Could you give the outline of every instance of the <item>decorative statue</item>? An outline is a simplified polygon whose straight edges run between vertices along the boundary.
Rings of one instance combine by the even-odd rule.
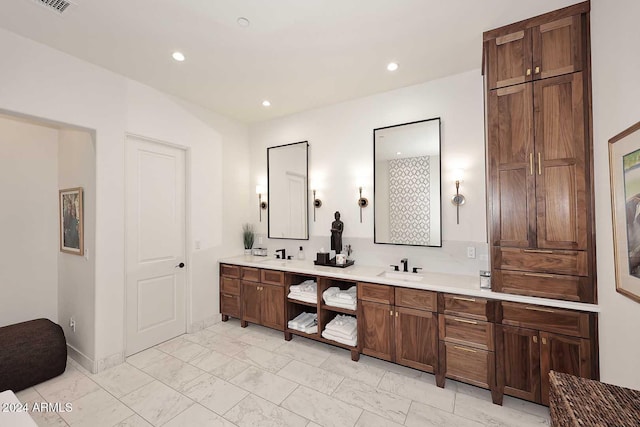
[[[334,217],[335,215],[335,221],[332,222],[331,229],[331,249],[336,251],[336,254],[340,254],[342,249],[342,234],[344,226],[343,222],[340,219],[340,215],[339,211],[336,211]]]

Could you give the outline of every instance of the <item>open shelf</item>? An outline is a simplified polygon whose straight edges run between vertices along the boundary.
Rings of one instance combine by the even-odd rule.
[[[352,310],[334,306],[328,305],[323,302],[321,305],[321,310],[326,310],[344,314],[355,316],[357,315],[357,310]]]
[[[296,304],[305,306],[312,307],[317,309],[317,303],[312,303],[300,300],[289,298],[287,298],[287,301],[292,304]]]
[[[317,339],[322,342],[334,345],[338,347],[339,347],[350,350],[356,350],[359,348],[356,346],[350,346],[333,340],[327,339],[321,336],[321,333],[318,333],[318,335]]]
[[[313,333],[309,334],[298,330],[296,329],[287,328],[286,331],[287,332],[292,334],[309,338],[316,340],[320,338],[322,338],[319,333]]]

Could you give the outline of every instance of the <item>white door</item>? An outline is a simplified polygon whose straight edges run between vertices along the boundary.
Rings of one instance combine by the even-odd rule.
[[[185,152],[180,149],[130,136],[126,142],[126,335],[126,356],[130,355],[184,333],[186,329],[185,304],[186,271],[185,256]]]

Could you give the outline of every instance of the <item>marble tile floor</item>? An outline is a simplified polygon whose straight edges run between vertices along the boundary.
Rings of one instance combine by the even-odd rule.
[[[405,426],[515,426],[519,427],[549,425],[549,410],[545,407],[505,396],[503,406],[492,405],[489,391],[448,379],[444,390],[436,387],[433,375],[365,356],[358,362],[351,362],[349,351],[296,336],[289,342],[284,341],[282,333],[255,325],[242,329],[238,321],[233,319],[193,334],[186,334],[132,356],[123,364],[94,375],[89,373],[70,359],[65,374],[18,393],[21,402],[72,403],[72,411],[30,413],[39,426],[137,427],[148,426],[229,426],[250,427],[259,426],[356,426],[360,427]]]

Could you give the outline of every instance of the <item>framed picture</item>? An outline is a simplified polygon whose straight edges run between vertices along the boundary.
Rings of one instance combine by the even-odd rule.
[[[64,189],[59,191],[60,227],[60,251],[67,253],[78,255],[84,255],[83,222],[83,188],[80,187],[76,188]]]
[[[640,121],[609,140],[610,183],[611,187],[612,212],[616,281],[616,291],[640,303]]]

